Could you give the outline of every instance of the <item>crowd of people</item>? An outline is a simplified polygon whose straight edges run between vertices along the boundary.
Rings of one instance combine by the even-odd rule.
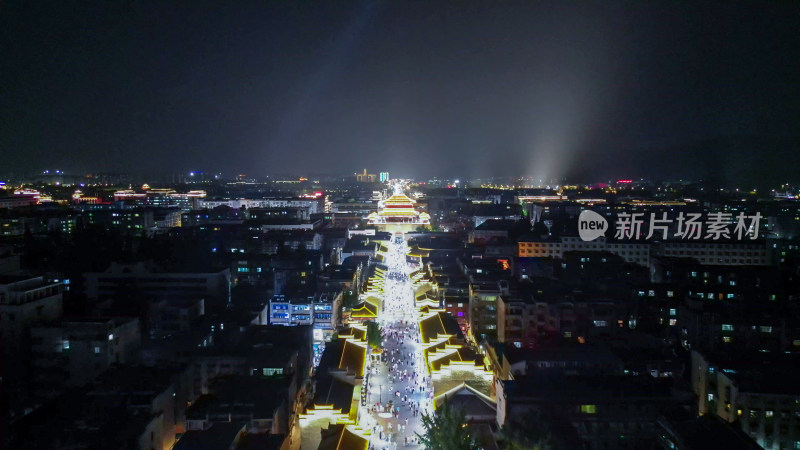
[[[418,445],[415,433],[420,431],[409,429],[410,419],[417,418],[423,413],[429,412],[426,407],[430,402],[432,393],[428,386],[430,379],[426,373],[421,352],[413,350],[419,348],[419,332],[415,323],[403,320],[385,324],[382,329],[383,349],[379,362],[371,368],[372,375],[381,375],[378,382],[372,376],[367,390],[372,393],[370,411],[377,417],[372,429],[382,442],[386,440],[391,449],[401,443],[405,446]],[[375,395],[376,389],[383,390]],[[381,426],[382,421],[386,426]]]
[[[371,365],[368,386],[370,421],[372,434],[379,439],[372,441],[371,448],[378,450],[396,449],[399,445],[416,447],[419,443],[416,433],[422,432],[419,428],[419,415],[430,412],[430,406],[433,394],[429,386],[430,382],[420,344],[419,326],[415,320],[414,292],[408,274],[410,269],[406,261],[406,248],[404,241],[392,242],[387,260],[388,269],[384,285],[383,310],[380,317],[382,340],[382,351],[379,358],[374,359]]]

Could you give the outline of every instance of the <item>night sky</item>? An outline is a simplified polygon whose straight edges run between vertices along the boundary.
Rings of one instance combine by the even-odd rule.
[[[93,2],[5,0],[0,5],[0,173],[59,168],[73,172],[116,171],[165,173],[194,169],[254,175],[289,172],[299,174],[389,170],[399,176],[447,176],[530,175],[543,178],[659,177],[697,176],[725,181],[797,180],[800,151],[800,2],[571,2],[311,2],[169,1]]]

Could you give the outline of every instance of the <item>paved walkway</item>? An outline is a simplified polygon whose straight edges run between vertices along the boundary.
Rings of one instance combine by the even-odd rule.
[[[422,448],[416,444],[416,433],[423,433],[421,420],[422,414],[430,411],[430,393],[429,378],[426,374],[418,340],[418,323],[401,321],[383,326],[383,344],[384,352],[382,361],[372,364],[368,391],[367,404],[371,416],[375,421],[373,447],[377,449],[404,448]]]
[[[430,380],[427,375],[419,339],[419,327],[415,319],[414,292],[408,276],[410,268],[406,260],[407,248],[402,238],[396,238],[389,245],[387,265],[389,269],[385,277],[383,310],[380,315],[383,339],[382,343],[383,351],[381,358],[374,357],[370,365],[366,404],[370,414],[365,420],[364,426],[373,430],[371,442],[372,448],[377,450],[403,448],[413,449],[422,448],[417,443],[416,433],[423,434],[422,413],[430,413],[431,393]]]

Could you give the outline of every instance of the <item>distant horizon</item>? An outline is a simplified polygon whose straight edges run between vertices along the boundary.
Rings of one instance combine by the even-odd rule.
[[[165,172],[158,174],[140,174],[122,171],[114,172],[95,171],[84,173],[72,173],[64,171],[48,174],[42,171],[21,175],[0,174],[0,182],[20,182],[24,184],[47,183],[46,178],[53,180],[63,177],[73,178],[63,182],[64,186],[79,184],[90,176],[125,177],[126,181],[106,184],[113,185],[135,184],[142,183],[146,184],[153,183],[153,188],[165,185],[197,185],[235,182],[240,175],[245,175],[244,181],[251,180],[262,182],[295,180],[299,182],[332,182],[351,181],[356,184],[355,177],[356,173],[270,173],[259,175],[253,175],[240,173],[234,174],[197,170],[197,172],[210,174],[213,178],[192,180],[188,171]],[[405,179],[420,183],[426,183],[431,181],[450,182],[458,181],[459,185],[453,187],[476,189],[482,186],[467,186],[467,183],[490,182],[497,184],[494,188],[508,184],[510,189],[555,189],[566,186],[579,186],[583,188],[598,188],[603,185],[611,186],[621,184],[620,181],[631,182],[635,185],[641,183],[652,185],[681,184],[688,186],[704,186],[729,190],[736,189],[761,191],[766,190],[778,191],[785,186],[800,190],[800,185],[790,180],[776,180],[755,185],[744,183],[736,183],[720,184],[716,181],[699,178],[665,178],[661,179],[623,176],[610,178],[580,179],[565,178],[537,184],[532,175],[503,175],[468,178],[461,176],[436,176],[428,177],[398,176],[389,171],[390,179]],[[381,184],[377,179],[374,183],[367,182],[363,184]],[[47,176],[37,180],[30,180],[40,176]],[[142,186],[133,186],[136,190]]]
[[[670,147],[633,150],[620,149],[586,155],[583,163],[567,168],[565,173],[549,180],[564,179],[571,183],[591,183],[615,179],[682,180],[705,181],[714,186],[751,186],[761,188],[774,186],[772,180],[779,180],[779,184],[800,184],[800,173],[793,168],[800,166],[800,132],[796,135],[772,138],[747,135],[699,140]],[[60,170],[70,175],[101,174],[125,174],[139,178],[151,176],[161,179],[184,175],[190,172],[221,173],[226,177],[233,178],[242,173],[250,177],[285,176],[320,176],[335,177],[350,176],[363,170],[363,164],[347,171],[313,168],[308,170],[276,169],[271,172],[267,166],[259,173],[254,173],[251,166],[248,170],[230,171],[186,164],[167,169],[148,170],[139,165],[110,167],[74,168],[83,164],[73,163],[55,164],[15,171],[2,166],[0,176],[7,177],[12,174],[17,178],[39,175],[45,170]],[[484,179],[493,178],[536,177],[532,172],[511,174],[493,173],[490,169],[470,175],[465,172],[447,172],[447,168],[436,174],[432,167],[420,168],[422,173],[412,176],[411,171],[395,171],[388,165],[373,169],[367,166],[368,172],[376,175],[387,170],[394,178],[441,179]],[[615,168],[608,167],[608,160],[616,161]],[[764,148],[772,148],[768,153]]]

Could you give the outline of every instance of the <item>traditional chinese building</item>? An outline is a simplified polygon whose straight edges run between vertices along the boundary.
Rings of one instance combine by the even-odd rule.
[[[430,217],[428,213],[418,211],[415,207],[415,201],[410,198],[401,192],[395,192],[393,195],[379,204],[379,210],[370,214],[367,218],[368,224],[376,226],[379,230],[386,231],[414,231],[420,226],[430,226]]]

